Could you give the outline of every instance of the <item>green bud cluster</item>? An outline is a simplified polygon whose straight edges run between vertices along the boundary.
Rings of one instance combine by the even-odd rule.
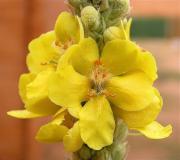
[[[68,0],[69,4],[74,8],[75,13],[79,15],[80,16],[82,9],[87,6],[92,6],[98,10],[102,16],[107,16],[104,18],[108,19],[112,19],[121,18],[125,16],[129,13],[130,7],[130,1],[128,0]]]
[[[126,140],[128,133],[128,129],[126,125],[121,121],[123,120],[118,120],[116,123],[116,131],[115,129],[113,144],[109,146],[105,147],[101,150],[99,151],[95,151],[89,148],[88,146],[84,145],[83,146],[78,152],[74,153],[74,159],[72,160],[124,160],[126,155],[126,144],[127,146]]]
[[[80,15],[81,13],[82,8],[84,8],[86,6],[92,4],[88,2],[90,1],[89,0],[68,0],[69,3],[73,8],[76,14]]]
[[[129,12],[130,8],[130,4],[129,0],[68,0],[69,3],[72,7],[75,13],[76,14],[80,17],[83,23],[86,37],[90,36],[96,40],[98,44],[100,49],[103,47],[104,43],[104,39],[103,35],[105,30],[110,27],[113,26],[119,26],[122,20],[122,19],[126,18],[126,17]]]

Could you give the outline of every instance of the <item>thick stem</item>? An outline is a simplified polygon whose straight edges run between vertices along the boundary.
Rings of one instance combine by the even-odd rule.
[[[89,148],[89,147],[85,145],[77,152],[73,154],[72,160],[125,160],[126,158],[126,151],[127,143],[126,139],[128,135],[128,129],[126,125],[121,121],[123,120],[117,120],[116,125],[116,129],[114,133],[114,137],[113,144],[109,146],[103,148],[102,150],[98,151],[93,150]]]

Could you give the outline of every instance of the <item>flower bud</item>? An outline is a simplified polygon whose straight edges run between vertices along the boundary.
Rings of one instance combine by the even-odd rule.
[[[86,160],[92,158],[91,155],[92,157],[91,153],[91,149],[90,149],[84,145],[79,152],[79,155],[82,160]]]
[[[112,15],[111,15],[113,19],[119,17],[125,16],[127,13],[128,15],[128,13],[130,9],[130,1],[128,0],[109,0],[110,6],[112,10],[112,14],[111,12]]]
[[[98,28],[100,24],[100,19],[99,12],[92,6],[88,6],[84,8],[83,9],[81,12],[81,17],[82,21],[86,28],[88,28],[90,30],[94,30]]]
[[[84,6],[90,4],[89,0],[68,0],[68,2],[72,5],[76,7],[81,5]]]
[[[104,36],[103,34],[105,42],[110,41],[116,39],[129,40],[130,38],[130,31],[132,20],[133,19],[126,20],[128,19],[125,19],[120,21],[120,25],[118,26],[114,26],[107,28],[104,32]]]
[[[89,0],[68,0],[69,5],[70,9],[78,15],[80,15],[81,9],[81,8],[86,6],[89,5]]]
[[[126,37],[124,36],[126,36],[123,30],[118,27],[114,26],[107,28],[104,33],[104,38],[105,42],[110,41],[116,39],[126,39]]]
[[[70,4],[75,7],[79,7],[80,3],[81,5],[81,0],[68,0],[69,4]]]

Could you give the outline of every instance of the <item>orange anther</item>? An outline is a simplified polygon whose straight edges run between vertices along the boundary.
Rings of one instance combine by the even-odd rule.
[[[101,63],[100,59],[99,59],[95,61],[95,65],[102,65],[102,61]]]
[[[48,65],[48,63],[46,62],[41,62],[40,65]]]

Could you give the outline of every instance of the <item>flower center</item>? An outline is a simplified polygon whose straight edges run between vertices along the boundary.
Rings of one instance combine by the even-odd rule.
[[[110,78],[111,75],[109,73],[105,68],[101,62],[102,61],[99,60],[95,61],[94,66],[94,67],[90,76],[91,84],[92,82],[90,93],[89,91],[89,95],[90,97],[98,95],[105,94],[106,90],[105,89],[105,85],[106,81]]]
[[[61,42],[56,41],[55,44],[55,45],[61,49],[65,50],[69,48],[69,47],[75,43],[75,42],[71,37],[70,39],[63,43]]]
[[[41,63],[42,66],[50,66],[54,68],[56,68],[56,67],[58,63],[59,56],[55,57],[56,56],[52,57],[52,59],[42,62]]]
[[[52,43],[52,47],[53,47],[58,50],[62,52],[59,53],[64,54],[65,50],[67,50],[70,46],[74,44],[76,42],[72,39],[70,39],[64,43],[58,42],[59,41],[54,41],[53,45]],[[60,54],[59,56],[53,57],[51,57],[53,58],[49,60],[41,63],[41,65],[46,66],[48,65],[53,67],[56,68],[58,63],[58,61],[60,57]]]

